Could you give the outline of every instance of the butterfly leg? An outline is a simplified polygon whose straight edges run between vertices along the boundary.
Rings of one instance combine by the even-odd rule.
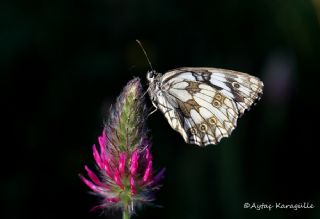
[[[148,93],[149,89],[149,88],[143,93],[142,98]]]
[[[152,103],[155,108],[152,112],[149,113],[147,117],[148,117],[158,110],[158,108],[156,104],[152,101]]]

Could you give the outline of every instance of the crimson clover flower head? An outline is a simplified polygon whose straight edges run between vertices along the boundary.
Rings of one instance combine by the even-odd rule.
[[[163,176],[164,168],[158,174],[154,175],[152,164],[151,144],[147,137],[145,123],[146,117],[146,111],[140,80],[136,78],[128,83],[117,100],[115,106],[111,108],[109,118],[105,123],[101,136],[98,137],[99,147],[93,146],[93,155],[99,175],[97,175],[90,169],[86,165],[85,167],[88,177],[80,176],[83,182],[97,195],[101,197],[101,203],[95,207],[103,209],[112,208],[119,208],[127,212],[130,216],[136,207],[145,204],[152,202],[154,198],[153,195],[154,191],[159,189],[159,182]]]

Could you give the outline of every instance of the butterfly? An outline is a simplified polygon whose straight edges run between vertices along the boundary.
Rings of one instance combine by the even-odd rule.
[[[181,134],[186,143],[195,144],[201,146],[206,146],[212,144],[217,144],[224,137],[228,137],[235,128],[237,124],[237,119],[243,115],[246,110],[258,100],[259,100],[263,92],[263,82],[258,78],[245,73],[230,70],[214,68],[204,68],[184,67],[171,70],[164,74],[158,73],[154,70],[147,72],[147,79],[149,82],[148,92],[153,105],[162,112],[172,128]]]

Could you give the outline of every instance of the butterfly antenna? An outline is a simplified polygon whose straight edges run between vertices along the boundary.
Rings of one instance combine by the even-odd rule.
[[[135,41],[138,43],[142,50],[147,60],[152,71],[154,71],[154,70],[151,63],[145,50],[143,46],[142,47],[142,43],[138,40]]]

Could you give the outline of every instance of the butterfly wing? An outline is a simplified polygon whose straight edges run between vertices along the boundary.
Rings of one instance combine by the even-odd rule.
[[[164,114],[172,128],[179,132],[183,137],[187,143],[192,143],[201,146],[212,144],[216,144],[224,137],[228,137],[236,126],[238,117],[242,115],[262,94],[263,83],[257,78],[244,73],[228,70],[212,68],[180,68],[168,72],[161,77],[160,86],[161,97],[156,101],[160,104],[159,108]]]
[[[188,142],[188,136],[184,129],[182,126],[184,119],[179,109],[178,101],[171,96],[160,90],[152,90],[153,93],[154,91],[155,97],[154,95],[154,100],[152,100],[156,106],[164,115],[172,128],[180,133],[186,142]]]

